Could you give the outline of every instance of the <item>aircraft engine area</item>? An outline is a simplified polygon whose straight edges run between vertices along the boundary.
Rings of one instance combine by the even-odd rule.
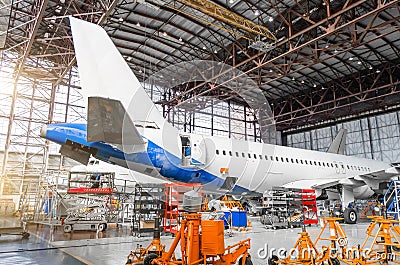
[[[277,1],[237,0],[1,0],[0,8],[0,265],[81,265],[341,265],[400,264],[400,0],[281,0]]]

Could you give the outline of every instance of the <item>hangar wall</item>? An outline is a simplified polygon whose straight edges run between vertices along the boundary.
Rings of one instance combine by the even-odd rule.
[[[400,162],[400,111],[394,111],[392,112],[350,121],[336,123],[338,124],[321,128],[308,130],[298,133],[290,134],[286,135],[287,146],[315,150],[322,151],[326,151],[332,140],[336,135],[340,128],[345,128],[348,132],[346,142],[346,154],[355,156],[368,158],[390,162]]]

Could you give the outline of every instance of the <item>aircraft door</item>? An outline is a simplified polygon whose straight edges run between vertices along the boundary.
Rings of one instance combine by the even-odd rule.
[[[204,138],[202,135],[196,135],[192,134],[190,143],[191,149],[191,164],[193,165],[202,166],[206,164],[206,146]]]

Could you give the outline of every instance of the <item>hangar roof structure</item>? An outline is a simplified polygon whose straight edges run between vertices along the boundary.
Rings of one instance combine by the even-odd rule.
[[[87,0],[50,0],[28,1],[3,1],[1,9],[2,29],[0,44],[4,50],[14,55],[17,62],[15,80],[24,75],[50,80],[55,84],[62,83],[64,74],[75,64],[68,16],[73,16],[99,24],[105,28],[137,76],[144,79],[156,71],[175,63],[197,59],[220,61],[238,68],[246,73],[258,83],[272,106],[278,130],[291,130],[300,126],[386,108],[398,104],[400,44],[399,0],[270,0],[266,1],[252,0],[192,0]],[[160,103],[173,106],[190,91],[196,91],[190,96],[213,95],[222,99],[241,100],[234,93],[220,92],[220,86],[209,87],[204,84],[197,84],[193,87],[182,87],[173,97]]]

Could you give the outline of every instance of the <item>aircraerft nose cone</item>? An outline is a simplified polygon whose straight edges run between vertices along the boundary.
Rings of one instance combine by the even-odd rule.
[[[47,125],[44,125],[41,127],[40,134],[39,133],[40,137],[45,138],[46,137],[47,129]]]

